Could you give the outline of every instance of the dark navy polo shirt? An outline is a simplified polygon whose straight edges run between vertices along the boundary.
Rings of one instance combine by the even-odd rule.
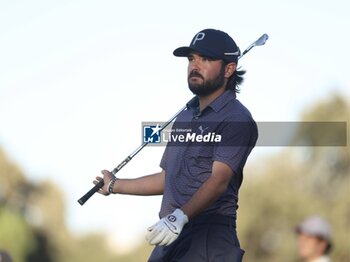
[[[200,187],[211,175],[213,162],[218,161],[225,163],[231,168],[234,174],[225,192],[220,196],[218,200],[203,212],[207,214],[215,213],[230,216],[236,218],[236,210],[238,207],[238,193],[243,177],[243,169],[247,159],[257,140],[258,132],[256,124],[247,108],[238,101],[234,92],[227,90],[217,98],[201,112],[199,110],[199,102],[198,97],[194,97],[187,105],[187,110],[180,113],[173,125],[174,134],[179,130],[191,130],[192,133],[209,137],[210,134],[215,134],[220,136],[221,140],[213,142],[212,139],[208,142],[189,141],[180,143],[168,142],[161,161],[160,167],[166,171],[164,191],[160,213],[160,217],[163,217],[186,204]]]

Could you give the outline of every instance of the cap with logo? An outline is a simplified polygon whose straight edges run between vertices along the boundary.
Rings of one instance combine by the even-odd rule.
[[[237,63],[238,59],[240,55],[240,50],[232,38],[226,33],[222,31],[214,29],[205,29],[196,34],[188,47],[180,47],[174,50],[173,55],[180,57],[186,57],[192,52],[197,52],[203,56],[208,57],[215,59],[221,59],[228,63],[233,62]]]
[[[313,236],[319,237],[330,242],[331,242],[331,235],[332,235],[331,231],[331,227],[329,223],[325,220],[322,218],[318,216],[311,216],[305,220],[300,224],[297,226],[296,230],[298,233],[302,233]]]

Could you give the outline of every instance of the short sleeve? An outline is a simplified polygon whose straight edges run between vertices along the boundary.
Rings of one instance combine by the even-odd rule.
[[[228,165],[236,175],[237,174],[241,173],[245,163],[249,155],[256,143],[258,135],[258,132],[256,124],[254,121],[250,120],[251,121],[239,121],[225,122],[220,129],[221,139],[220,143],[214,147],[213,160],[222,162]]]
[[[168,147],[167,145],[164,151],[163,155],[161,159],[160,166],[162,169],[166,171],[167,166],[168,154]]]

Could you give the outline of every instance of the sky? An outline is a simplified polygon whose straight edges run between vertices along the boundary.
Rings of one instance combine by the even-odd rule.
[[[221,29],[231,35],[242,51],[265,32],[270,37],[264,46],[255,48],[239,61],[239,65],[248,72],[238,98],[251,112],[256,121],[289,121],[298,120],[303,109],[314,102],[338,92],[350,100],[350,80],[348,69],[350,38],[348,31],[350,20],[348,13],[350,6],[349,1],[275,1],[271,0],[259,1],[171,1],[119,1],[75,0],[47,1],[1,0],[0,8],[0,145],[12,161],[18,165],[31,180],[38,182],[48,179],[58,184],[65,195],[67,225],[76,235],[96,231],[107,233],[112,245],[131,244],[143,238],[146,228],[157,221],[161,197],[114,196],[106,198],[96,194],[82,207],[76,202],[92,185],[92,180],[103,169],[112,169],[141,144],[141,121],[166,121],[180,109],[192,96],[187,86],[187,59],[174,57],[172,53],[175,48],[188,45],[195,34],[205,28]],[[117,175],[122,178],[130,178],[158,172],[160,160],[164,147],[146,147]],[[255,148],[247,165],[273,150],[267,148]]]

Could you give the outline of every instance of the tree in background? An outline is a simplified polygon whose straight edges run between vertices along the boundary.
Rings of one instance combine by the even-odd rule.
[[[8,161],[4,153],[0,150],[0,249],[8,251],[11,255],[14,261],[25,261],[26,255],[33,251],[36,245],[35,238],[35,234],[26,221],[24,217],[18,214],[23,214],[23,210],[25,209],[25,201],[20,189],[25,187],[26,182],[25,178],[17,167]]]
[[[350,175],[350,147],[327,147],[309,146],[307,147],[286,147],[277,155],[252,166],[245,176],[245,183],[241,191],[240,198],[241,208],[239,212],[238,230],[243,247],[247,250],[245,257],[246,261],[267,261],[271,262],[278,261],[298,261],[297,257],[295,227],[300,222],[309,215],[318,214],[329,220],[333,227],[334,235],[334,249],[331,255],[335,261],[350,261]],[[341,96],[337,95],[324,101],[319,102],[302,114],[302,121],[345,121],[350,122],[350,115],[349,104]],[[302,141],[317,145],[319,141],[330,139],[330,135],[339,135],[335,133],[325,133],[318,129],[305,129],[302,124],[295,134],[292,143]],[[349,133],[346,140],[349,141]]]
[[[74,238],[65,225],[65,210],[62,192],[52,182],[46,181],[36,184],[29,182],[18,168],[7,159],[4,153],[0,150],[0,249],[7,251],[16,262],[49,262],[60,261],[64,262],[95,261],[115,261],[116,257],[106,248],[104,236],[100,235],[87,235],[81,238]]]

